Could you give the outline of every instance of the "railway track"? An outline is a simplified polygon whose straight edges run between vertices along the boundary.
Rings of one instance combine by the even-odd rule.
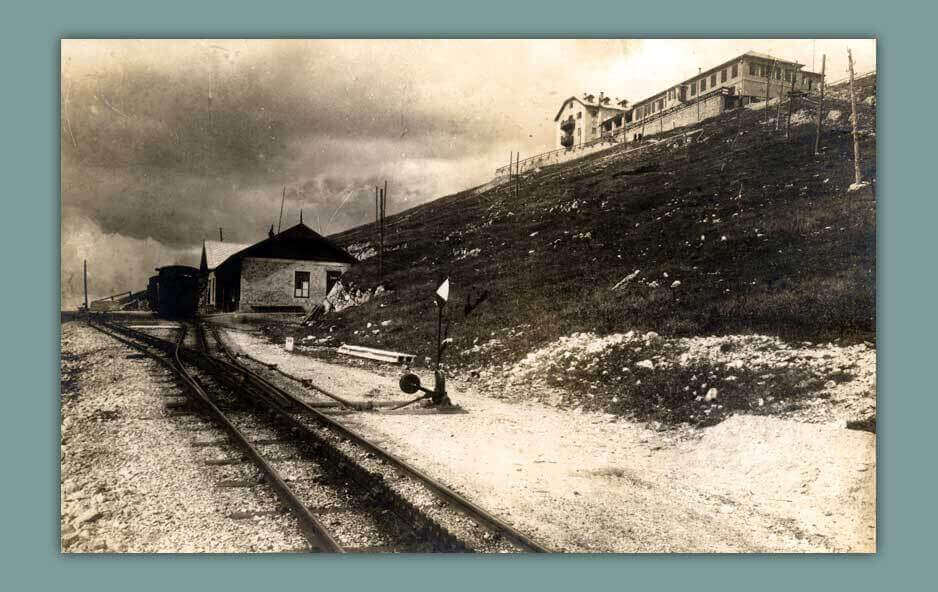
[[[158,357],[180,375],[198,409],[227,432],[229,440],[258,467],[283,504],[295,515],[313,551],[338,552],[358,551],[417,552],[547,552],[545,548],[455,492],[240,363],[213,327],[207,333],[200,322],[183,325],[174,342],[112,323],[95,326],[130,345]],[[259,430],[268,435],[263,446],[253,445],[249,436]]]

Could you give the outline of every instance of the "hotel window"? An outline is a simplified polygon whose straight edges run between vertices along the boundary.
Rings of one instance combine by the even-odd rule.
[[[691,84],[690,82],[690,92],[691,96],[697,95],[696,94],[696,84],[692,82]]]
[[[775,71],[775,78],[778,80],[782,79],[781,78],[781,68],[776,68]]]
[[[297,298],[309,298],[310,282],[310,272],[300,271],[295,271],[295,277],[294,296]]]
[[[732,66],[731,77],[735,79],[738,75],[738,64],[735,64]]]
[[[710,81],[710,87],[712,88],[716,87],[717,82],[717,78],[715,73],[711,76]]]
[[[662,99],[658,101],[658,109],[659,111],[663,110],[664,103],[664,99]]]
[[[705,78],[701,80],[700,81],[700,91],[703,92],[707,87],[706,82],[706,78]]]
[[[581,119],[582,117],[582,112],[578,112],[577,115],[577,119]]]
[[[727,72],[725,68],[721,70],[721,82],[726,82],[727,78]]]
[[[757,75],[757,66],[754,64],[750,64],[750,75]]]

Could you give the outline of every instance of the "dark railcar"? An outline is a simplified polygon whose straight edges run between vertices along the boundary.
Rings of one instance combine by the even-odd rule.
[[[147,289],[147,302],[149,310],[152,311],[157,312],[159,308],[158,292],[159,280],[159,276],[157,275],[149,277]]]
[[[196,314],[199,290],[199,270],[191,266],[174,265],[158,268],[159,273],[157,289],[158,311],[159,316],[167,318],[182,318],[191,317]]]

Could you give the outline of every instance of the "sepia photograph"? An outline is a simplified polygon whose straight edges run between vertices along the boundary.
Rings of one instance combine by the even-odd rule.
[[[877,39],[765,38],[60,39],[61,294],[60,549],[63,554],[264,553],[873,554],[877,552],[877,336],[876,331]]]

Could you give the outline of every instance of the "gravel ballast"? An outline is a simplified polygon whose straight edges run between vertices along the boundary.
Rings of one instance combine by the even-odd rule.
[[[206,460],[233,454],[222,433],[210,424],[185,414],[183,409],[167,409],[167,402],[180,400],[184,394],[169,371],[160,364],[87,325],[74,321],[62,325],[61,551],[68,553],[101,552],[214,552],[305,551],[309,547],[290,513],[266,513],[279,505],[270,489],[262,484],[250,487],[223,487],[223,482],[241,478],[257,479],[251,465],[207,465]],[[242,519],[229,517],[238,513],[265,512]],[[213,441],[220,446],[201,445]]]

